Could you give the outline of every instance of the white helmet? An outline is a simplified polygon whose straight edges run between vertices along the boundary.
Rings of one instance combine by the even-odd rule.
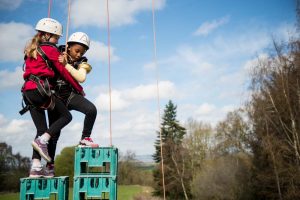
[[[39,20],[37,24],[36,23],[36,28],[34,28],[38,31],[41,31],[57,35],[62,36],[63,28],[61,24],[57,20],[50,18],[44,18],[40,20]]]
[[[68,43],[73,42],[82,44],[86,46],[88,50],[90,45],[90,40],[87,34],[86,34],[82,32],[77,32],[73,33],[70,37],[69,36]]]

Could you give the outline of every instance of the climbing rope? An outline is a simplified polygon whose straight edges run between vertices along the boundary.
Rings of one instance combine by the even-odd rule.
[[[109,87],[109,107],[110,113],[109,118],[110,124],[109,122],[110,128],[109,130],[110,134],[110,146],[112,146],[112,115],[111,92],[111,73],[110,52],[110,26],[109,11],[109,7],[108,0],[107,1],[106,0],[107,4],[106,10],[107,12],[107,33],[108,55],[108,69]]]
[[[48,3],[48,18],[50,18],[51,11],[52,1],[53,0],[49,0]]]
[[[157,99],[158,117],[158,122],[160,137],[160,146],[161,166],[162,176],[163,194],[164,200],[165,200],[166,196],[165,195],[165,189],[164,170],[164,164],[163,155],[162,140],[162,136],[160,126],[160,105],[159,86],[159,72],[157,62],[157,56],[156,43],[156,39],[155,20],[155,13],[154,9],[155,5],[155,0],[152,0],[152,18],[153,36],[153,40],[154,62],[155,67],[156,71],[156,77],[157,95]]]
[[[70,16],[71,4],[71,0],[68,0],[68,13],[67,22],[66,33],[65,38],[66,36],[66,40],[65,44],[67,45],[68,37],[69,26],[70,20]],[[51,14],[52,0],[49,0],[48,3],[48,18],[50,18]],[[67,48],[65,48],[65,51],[67,51]]]
[[[65,37],[66,39],[66,43],[65,41],[66,48],[67,46],[69,30],[70,20],[71,4],[71,0],[68,0],[68,15],[67,20],[66,33]],[[66,49],[65,47],[65,52],[67,52],[67,48]]]

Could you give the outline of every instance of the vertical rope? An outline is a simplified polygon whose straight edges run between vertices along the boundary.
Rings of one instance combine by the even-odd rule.
[[[107,34],[108,52],[108,68],[109,84],[109,100],[110,120],[110,146],[112,146],[112,114],[111,97],[111,72],[110,55],[110,28],[109,11],[109,7],[108,0],[106,1],[107,3]]]
[[[67,22],[66,33],[65,37],[66,39],[65,46],[66,44],[65,52],[67,52],[67,48],[68,36],[69,32],[68,34],[69,31],[70,17],[71,4],[71,0],[68,0],[68,13]]]
[[[161,162],[162,180],[163,190],[163,194],[164,200],[166,199],[165,191],[164,166],[163,154],[162,137],[160,125],[160,105],[159,86],[159,71],[157,63],[157,58],[156,43],[156,39],[155,20],[155,13],[154,9],[155,5],[155,0],[152,0],[152,18],[153,36],[154,55],[154,62],[156,70],[156,76],[157,94],[157,100],[158,118],[158,122],[160,137],[160,144]]]
[[[48,3],[48,18],[50,18],[51,11],[52,1],[53,0],[49,0]]]

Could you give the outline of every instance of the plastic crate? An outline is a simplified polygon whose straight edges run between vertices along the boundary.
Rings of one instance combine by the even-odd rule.
[[[113,147],[100,147],[96,148],[86,147],[76,147],[75,150],[74,174],[74,176],[87,175],[99,175],[108,174],[114,176],[117,174],[118,156],[118,149]]]
[[[103,199],[116,200],[117,198],[117,177],[108,175],[99,176],[83,175],[84,176],[80,176],[74,177],[73,192],[73,200],[94,199]]]
[[[21,178],[20,181],[20,200],[24,200],[43,199],[50,199],[50,198],[54,193],[57,197],[55,198],[58,200],[68,200],[69,188],[69,177],[67,176],[60,176],[62,177],[44,178]]]

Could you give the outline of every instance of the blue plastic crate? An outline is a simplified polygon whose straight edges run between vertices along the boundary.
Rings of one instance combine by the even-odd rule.
[[[117,198],[117,177],[115,176],[106,175],[100,176],[83,175],[81,176],[74,177],[73,192],[73,200],[91,199],[107,199],[108,196],[110,200],[116,200]]]
[[[100,147],[96,148],[84,147],[76,147],[75,150],[74,174],[74,176],[86,175],[88,174],[99,175],[108,174],[113,176],[117,174],[118,160],[118,149],[113,147]]]
[[[56,200],[68,200],[69,186],[69,177],[67,176],[60,176],[62,177],[44,178],[21,178],[20,181],[20,200],[44,199],[49,199],[52,194],[54,194],[57,196]]]

